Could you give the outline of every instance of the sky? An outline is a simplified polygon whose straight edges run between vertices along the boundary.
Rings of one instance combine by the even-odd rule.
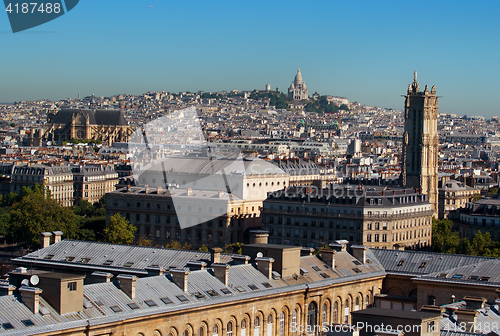
[[[139,94],[150,91],[208,91],[265,89],[266,84],[286,92],[299,67],[310,93],[340,96],[368,105],[390,108],[403,109],[405,93],[416,69],[421,87],[436,85],[440,113],[492,116],[500,114],[497,101],[500,73],[500,1],[337,1],[255,1],[81,0],[73,10],[50,22],[22,32],[12,33],[6,12],[0,14],[0,102],[46,99],[55,100],[92,95]]]

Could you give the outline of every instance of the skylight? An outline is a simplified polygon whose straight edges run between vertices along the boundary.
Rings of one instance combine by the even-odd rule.
[[[206,298],[202,293],[198,292],[197,292],[193,294],[197,299],[204,299]]]
[[[485,276],[482,277],[478,280],[483,281],[489,281],[490,277],[483,277]]]
[[[352,262],[356,265],[361,265],[361,262],[358,260],[353,260]]]
[[[135,263],[131,262],[126,262],[123,266],[123,267],[128,268],[133,267],[131,266]]]
[[[179,299],[179,301],[183,302],[187,302],[189,300],[183,295],[177,295],[179,296],[175,296]]]
[[[263,286],[267,288],[272,288],[273,287],[270,283],[266,282],[261,284],[263,285]]]
[[[331,277],[327,274],[325,273],[320,273],[321,276],[326,279],[329,278]]]
[[[171,304],[173,303],[171,299],[170,301],[170,299],[165,297],[166,298],[161,298],[160,300],[165,304]]]
[[[479,276],[475,275],[471,275],[473,276],[469,276],[469,280],[478,280],[479,278]]]
[[[80,262],[83,263],[87,264],[92,259],[90,258],[82,258]]]
[[[46,254],[48,255],[44,256],[44,259],[53,259],[54,255],[55,254]]]
[[[321,271],[319,267],[315,266],[310,267],[315,271],[320,272]]]
[[[14,329],[14,326],[10,323],[3,323],[2,326],[4,330],[7,330]]]
[[[153,307],[158,305],[153,301],[151,300],[145,300],[144,302],[150,307]]]
[[[239,286],[235,288],[240,292],[246,292],[246,291],[242,286]]]
[[[419,268],[425,268],[427,264],[427,263],[428,262],[424,261],[420,264]]]
[[[128,305],[131,309],[136,310],[134,309],[139,309],[139,306],[135,303],[129,303]]]
[[[439,273],[437,277],[440,278],[446,278],[448,274],[446,273]]]
[[[229,289],[225,288],[224,288],[220,290],[222,291],[221,292],[227,295],[229,294],[233,294],[232,293]]]
[[[356,273],[362,273],[362,271],[358,268],[353,268],[352,270]]]
[[[399,260],[398,264],[397,262],[397,266],[399,266],[400,267],[401,265],[402,267],[405,261],[403,258],[402,260]]]
[[[106,260],[104,263],[103,261],[103,265],[109,266],[110,265],[113,263],[113,260]]]
[[[253,284],[247,286],[249,287],[249,288],[254,291],[259,289],[258,288],[258,287]]]
[[[65,258],[66,263],[67,262],[70,262],[74,260],[75,258],[76,257],[69,256]]]
[[[453,275],[454,280],[455,279],[459,279],[463,278],[463,275],[461,274],[457,274]]]
[[[218,296],[219,295],[216,291],[212,290],[207,291],[207,293],[212,297]]]
[[[118,313],[118,312],[122,312],[122,309],[120,307],[116,306],[111,306],[110,308],[113,312]]]
[[[32,320],[28,319],[26,320],[22,320],[21,322],[27,327],[34,326],[34,322]]]

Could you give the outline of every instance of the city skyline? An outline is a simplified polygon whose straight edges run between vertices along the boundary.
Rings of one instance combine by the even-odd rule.
[[[467,5],[463,2],[420,2],[418,6],[408,3],[340,3],[318,2],[308,7],[298,2],[276,3],[254,2],[251,7],[231,2],[207,3],[203,2],[167,3],[151,0],[98,3],[81,2],[74,10],[58,19],[28,31],[12,34],[6,14],[0,15],[0,37],[3,43],[3,69],[0,81],[0,102],[46,99],[54,100],[87,95],[109,96],[117,94],[139,94],[150,91],[208,91],[264,89],[266,84],[285,93],[299,67],[311,95],[315,92],[345,97],[363,104],[389,108],[402,109],[404,101],[401,95],[417,69],[421,85],[436,85],[440,96],[440,112],[484,116],[488,118],[498,114],[495,99],[496,79],[500,64],[500,48],[493,43],[498,26],[493,15],[500,5],[488,1],[484,7]]]

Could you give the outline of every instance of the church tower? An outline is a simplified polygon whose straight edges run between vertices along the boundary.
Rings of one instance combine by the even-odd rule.
[[[405,97],[405,109],[404,107],[405,120],[400,181],[401,186],[421,189],[422,193],[427,195],[429,201],[432,205],[434,215],[437,219],[438,203],[438,146],[439,142],[437,128],[438,106],[435,84],[432,88],[430,93],[426,84],[424,91],[420,91],[419,83],[417,81],[417,73],[415,70],[414,77],[414,81],[409,85],[407,93]]]

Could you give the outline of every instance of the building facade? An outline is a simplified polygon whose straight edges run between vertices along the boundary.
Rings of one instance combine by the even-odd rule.
[[[85,200],[93,204],[97,202],[107,193],[114,191],[119,181],[119,177],[113,166],[107,165],[84,165],[80,166],[76,166],[72,167],[74,183],[74,202],[77,203],[81,200]]]
[[[307,99],[309,98],[308,94],[308,90],[303,79],[299,68],[298,71],[295,77],[288,90],[288,98],[295,100],[300,100]]]
[[[480,195],[481,191],[477,189],[467,186],[465,183],[454,180],[447,180],[439,190],[439,219],[445,219],[447,218],[455,220],[460,220],[460,209],[464,208],[467,203],[471,202],[473,197]]]
[[[434,212],[434,217],[438,216],[438,150],[439,140],[437,130],[438,104],[435,86],[429,91],[426,84],[424,91],[420,91],[419,83],[417,81],[417,74],[415,70],[413,83],[409,85],[407,93],[405,97],[405,121],[400,182],[402,186],[421,190],[428,198]]]
[[[269,242],[290,245],[313,247],[322,247],[332,241],[341,239],[356,244],[360,244],[372,247],[391,249],[398,248],[419,248],[431,245],[432,217],[432,209],[426,195],[419,193],[412,189],[391,189],[375,186],[330,188],[322,189],[309,186],[290,188],[280,193],[271,193],[264,203],[262,214],[264,228],[270,232]]]
[[[45,129],[41,129],[33,130],[28,141],[30,146],[41,146],[43,142],[52,141],[60,142],[75,139],[81,140],[85,139],[90,140],[100,140],[103,144],[111,145],[115,142],[127,142],[133,130],[128,124],[120,110],[88,109],[62,109],[55,114],[48,115],[47,125]]]
[[[481,199],[473,202],[468,202],[465,206],[465,208],[461,210],[460,214],[459,233],[461,238],[472,238],[479,230],[484,234],[489,233],[493,241],[497,241],[500,240],[500,199],[494,198]]]

